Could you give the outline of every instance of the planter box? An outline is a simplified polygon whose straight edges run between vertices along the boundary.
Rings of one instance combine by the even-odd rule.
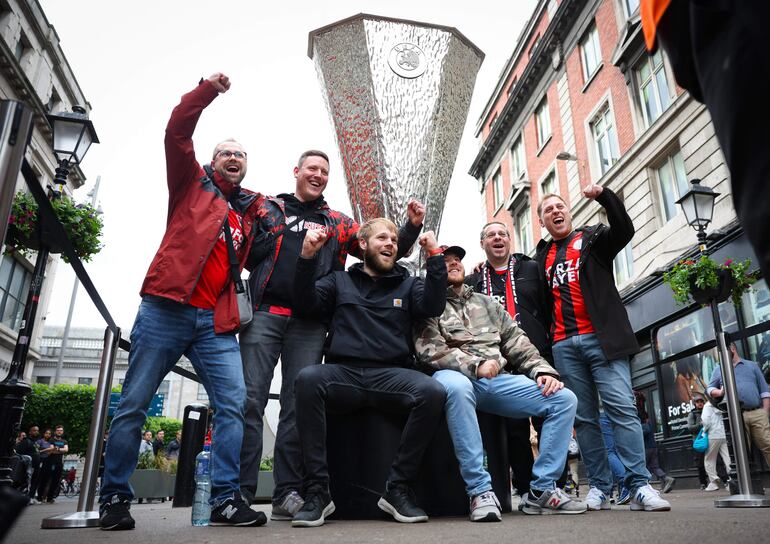
[[[136,469],[129,479],[129,483],[134,491],[135,498],[140,499],[165,499],[174,495],[174,490],[176,475],[162,471],[153,469]]]
[[[259,502],[271,502],[274,488],[274,482],[273,471],[260,471],[258,481],[257,489],[255,495],[255,499]]]

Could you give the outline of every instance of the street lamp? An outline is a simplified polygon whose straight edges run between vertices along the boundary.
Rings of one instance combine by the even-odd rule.
[[[697,231],[697,235],[701,252],[705,251],[706,236],[705,232],[707,225],[711,222],[713,215],[714,203],[716,199],[720,194],[715,192],[709,187],[700,185],[701,179],[693,179],[691,182],[691,187],[676,203],[680,205],[684,212],[687,223]]]
[[[727,347],[726,337],[722,327],[716,298],[712,297],[709,301],[725,391],[725,396],[737,468],[739,493],[722,499],[715,500],[715,507],[770,507],[770,498],[752,493],[746,439],[738,396],[732,359]],[[701,179],[694,179],[690,188],[677,202],[683,209],[687,223],[696,230],[701,255],[706,253],[706,229],[713,216],[714,203],[719,193],[714,192],[711,188],[700,185]]]
[[[24,381],[24,372],[40,295],[45,277],[45,270],[50,252],[47,240],[40,239],[39,249],[27,296],[16,344],[7,377],[0,383],[0,444],[0,487],[9,484],[9,464],[12,453],[14,434],[21,424],[26,396],[31,389]],[[69,174],[70,165],[80,163],[91,144],[98,141],[95,131],[83,108],[74,107],[72,113],[61,113],[47,117],[53,128],[54,143],[53,147],[59,163],[55,173],[55,180],[59,187],[58,191],[53,192],[52,198],[60,197]],[[42,212],[37,220],[42,221]]]
[[[47,115],[47,119],[53,128],[53,149],[59,163],[55,173],[55,181],[58,186],[58,196],[60,196],[69,175],[69,166],[80,164],[92,143],[99,143],[93,124],[89,119],[84,108],[76,105],[72,107],[73,112],[62,112]]]

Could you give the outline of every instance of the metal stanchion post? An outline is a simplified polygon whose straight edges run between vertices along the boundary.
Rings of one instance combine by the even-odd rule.
[[[105,332],[103,353],[93,409],[80,495],[76,512],[49,517],[42,520],[41,527],[45,529],[50,528],[67,528],[96,527],[99,523],[99,511],[93,511],[95,495],[95,486],[101,457],[104,429],[109,403],[113,373],[120,339],[120,329],[113,330],[108,327]]]
[[[739,493],[722,499],[716,499],[714,503],[717,508],[734,507],[770,507],[770,497],[752,493],[746,439],[737,391],[731,354],[728,349],[718,310],[718,304],[716,300],[711,300],[711,308],[715,331],[723,382],[737,470]]]
[[[195,490],[194,476],[195,472],[195,458],[203,448],[203,444],[208,427],[208,406],[196,403],[185,407],[182,434],[182,441],[179,453],[173,503],[173,507],[187,507],[192,506]]]

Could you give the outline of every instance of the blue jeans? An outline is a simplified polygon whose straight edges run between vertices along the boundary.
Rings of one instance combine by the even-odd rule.
[[[214,412],[210,471],[212,483],[211,504],[216,505],[233,496],[239,489],[239,454],[242,440],[245,391],[239,347],[234,334],[214,334],[213,310],[200,309],[159,297],[146,295],[141,302],[131,334],[131,349],[129,355],[129,366],[122,389],[121,399],[112,422],[106,446],[105,467],[101,489],[101,502],[106,503],[116,494],[129,498],[135,496],[127,480],[136,468],[142,429],[150,402],[163,379],[183,354],[191,361],[209,396]]]
[[[301,448],[296,426],[294,383],[299,372],[308,365],[320,364],[327,326],[319,322],[257,311],[251,323],[239,336],[246,390],[245,424],[241,457],[241,487],[256,490],[263,447],[263,419],[275,367],[280,356],[282,381],[280,396],[280,412],[275,441],[274,458],[274,480],[273,502],[277,504],[291,491],[300,491],[304,474]]]
[[[494,378],[470,379],[458,371],[446,369],[437,372],[432,376],[443,385],[447,393],[445,408],[447,423],[466,488],[467,494],[471,497],[492,489],[491,477],[483,468],[483,445],[475,410],[491,413],[505,417],[522,418],[533,416],[543,417],[544,421],[540,438],[540,454],[533,464],[531,488],[539,491],[552,489],[564,470],[569,441],[571,437],[577,402],[575,395],[567,389],[563,389],[547,397],[543,395],[536,383],[526,376],[515,374],[501,374]]]
[[[599,420],[598,395],[602,400],[604,410],[612,425],[616,451],[621,462],[626,469],[625,486],[632,492],[649,482],[650,475],[646,467],[642,428],[635,405],[631,383],[629,361],[624,358],[608,361],[595,334],[584,334],[570,337],[553,345],[555,365],[566,385],[574,392],[578,399],[576,422],[577,437],[590,485],[609,495],[614,484]]]
[[[599,419],[601,428],[608,456],[608,460],[613,477],[613,481],[618,487],[618,493],[621,494],[624,487],[624,483],[626,470],[617,454],[615,447],[615,442],[611,423],[605,412],[601,411]]]

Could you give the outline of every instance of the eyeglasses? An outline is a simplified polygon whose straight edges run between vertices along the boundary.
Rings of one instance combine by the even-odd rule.
[[[507,238],[509,235],[507,232],[501,231],[496,232],[492,231],[494,232],[489,232],[484,235],[483,238],[486,239],[491,239],[497,237],[503,238]]]
[[[245,159],[247,155],[246,152],[225,150],[221,150],[216,154],[226,159],[233,157],[237,159]]]

